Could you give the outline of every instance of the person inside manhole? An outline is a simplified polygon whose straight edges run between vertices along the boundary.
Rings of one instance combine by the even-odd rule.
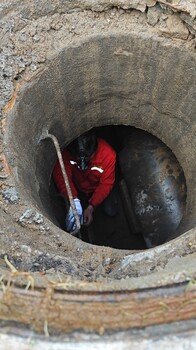
[[[80,223],[89,226],[93,220],[93,214],[97,206],[101,206],[106,214],[110,216],[115,216],[117,212],[117,201],[113,189],[115,181],[116,152],[104,139],[97,137],[93,131],[89,131],[76,139],[63,150],[62,155],[70,186],[71,189]],[[68,195],[59,162],[57,160],[53,172],[53,178],[59,192],[65,196],[68,202]],[[65,218],[65,227],[68,232],[72,232],[76,229],[76,225],[73,212],[71,206],[70,206]]]

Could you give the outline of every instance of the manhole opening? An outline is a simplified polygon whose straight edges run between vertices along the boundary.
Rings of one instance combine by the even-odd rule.
[[[57,156],[51,141],[39,142],[43,128],[47,127],[49,132],[57,137],[62,147],[63,141],[67,143],[91,128],[100,127],[99,131],[103,132],[103,125],[129,125],[146,130],[165,142],[176,155],[182,166],[186,177],[187,191],[186,211],[181,222],[185,200],[180,197],[179,201],[173,200],[173,196],[165,197],[168,209],[163,228],[166,236],[158,231],[162,241],[156,239],[152,246],[161,244],[177,235],[187,232],[195,226],[195,181],[194,152],[195,142],[193,125],[194,119],[193,96],[194,76],[191,69],[194,64],[193,56],[185,50],[161,41],[126,32],[118,34],[113,33],[88,39],[66,47],[58,52],[48,63],[45,69],[37,74],[29,82],[22,85],[15,106],[9,113],[5,138],[10,167],[12,171],[16,187],[20,195],[21,203],[25,210],[27,206],[39,211],[43,216],[54,235],[58,234],[63,236],[69,251],[81,243],[59,230],[60,223],[56,221],[49,196],[49,187],[52,170]],[[151,204],[147,208],[141,205],[146,199],[146,192],[141,190],[134,194],[133,199],[140,203],[139,209],[134,207],[137,215],[141,214],[146,219],[141,231],[143,236],[148,223],[154,221],[155,225],[160,222],[160,216],[146,222],[149,214],[153,211]],[[120,222],[119,237],[120,245],[116,245],[112,234],[112,240],[96,242],[94,244],[120,248],[124,247],[128,250],[137,248],[128,243],[123,237],[124,230]],[[163,192],[168,193],[166,189],[177,182],[178,177],[171,174],[164,178],[164,171],[156,182],[157,186],[154,192],[159,198],[160,190],[160,183],[164,184]],[[117,54],[120,48],[128,48],[130,55]],[[131,168],[131,187],[138,189],[133,181]],[[145,167],[140,176],[144,178],[147,172]],[[178,213],[174,222],[172,216],[173,212]],[[86,249],[93,248],[85,244],[80,245]],[[160,199],[154,209],[160,209]],[[185,189],[185,183],[183,179],[181,188]],[[128,181],[123,173],[124,179],[127,185]],[[172,169],[166,168],[168,174]],[[102,251],[94,246],[95,250]],[[120,164],[123,169],[125,164]]]
[[[119,125],[109,125],[91,129],[97,137],[105,140],[116,151],[117,157],[115,173],[115,183],[113,189],[114,196],[117,203],[117,211],[116,215],[112,216],[107,215],[101,205],[96,207],[93,216],[93,222],[90,226],[82,225],[81,230],[81,239],[86,242],[91,243],[96,245],[107,246],[120,249],[144,249],[153,247],[162,244],[171,239],[174,235],[178,236],[178,228],[184,213],[186,201],[186,184],[183,170],[173,153],[164,143],[154,136],[146,131],[129,126]],[[65,223],[66,209],[65,199],[60,195],[53,178],[50,184],[50,196],[54,214],[60,228],[66,231]],[[79,195],[84,210],[87,204],[83,196]],[[75,185],[77,189],[77,183]]]

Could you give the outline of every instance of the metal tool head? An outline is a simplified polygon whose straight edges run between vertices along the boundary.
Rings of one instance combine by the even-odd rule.
[[[49,135],[48,130],[46,127],[43,127],[42,132],[39,138],[38,143],[41,143],[39,142],[45,139],[48,138]]]

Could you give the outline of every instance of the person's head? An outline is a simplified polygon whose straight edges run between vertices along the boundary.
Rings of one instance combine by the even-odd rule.
[[[80,166],[83,170],[86,168],[88,160],[90,159],[95,152],[97,148],[97,139],[95,133],[91,131],[90,131],[83,134],[73,141],[72,141],[68,147],[68,149],[73,155],[79,159],[80,159]]]

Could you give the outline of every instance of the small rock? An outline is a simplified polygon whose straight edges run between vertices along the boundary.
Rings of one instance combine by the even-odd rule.
[[[0,173],[0,179],[7,179],[8,175],[6,174],[4,174]]]
[[[38,250],[38,255],[43,255],[43,252],[39,251]]]
[[[34,218],[33,219],[35,223],[39,224],[44,222],[43,215],[37,212],[36,211]]]
[[[19,222],[23,223],[27,220],[25,219],[29,219],[31,217],[32,213],[32,209],[27,209],[22,215],[19,219]]]
[[[55,18],[50,25],[50,28],[54,30],[59,30],[61,28],[63,24],[61,22],[58,18]],[[49,28],[48,29],[49,31]]]
[[[31,248],[30,247],[26,245],[22,245],[21,248],[24,252],[29,253],[31,253]]]
[[[40,54],[37,58],[37,62],[40,63],[42,63],[46,61],[46,60],[45,56],[41,55]]]
[[[161,9],[157,6],[158,7],[149,8],[147,14],[147,23],[153,26],[155,26],[159,20],[161,16]]]
[[[12,204],[16,203],[19,199],[19,196],[15,188],[13,187],[6,189],[2,191],[3,198],[7,201]]]
[[[155,6],[157,2],[157,0],[147,0],[146,6],[147,5],[149,7]]]
[[[19,40],[23,42],[25,42],[27,40],[27,36],[26,33],[21,33],[19,37]]]
[[[106,258],[104,261],[104,265],[110,265],[108,264],[112,261],[111,260],[110,258]]]
[[[34,71],[37,69],[37,66],[34,64],[31,64],[31,68],[33,72]]]
[[[33,28],[31,28],[29,33],[33,38],[35,36],[37,31],[35,27]]]
[[[40,232],[45,233],[46,229],[45,225],[40,225],[40,229],[39,227]]]
[[[188,38],[189,34],[189,32],[187,28],[180,18],[179,19],[178,15],[174,14],[175,15],[169,15],[166,21],[162,21],[160,27],[160,32],[166,36],[185,40]]]
[[[40,36],[38,35],[34,35],[33,38],[34,43],[35,42],[39,42],[40,40]]]
[[[124,9],[119,9],[119,14],[122,15],[126,12]]]
[[[168,17],[168,15],[164,14],[162,14],[161,17],[161,19],[165,21]]]

